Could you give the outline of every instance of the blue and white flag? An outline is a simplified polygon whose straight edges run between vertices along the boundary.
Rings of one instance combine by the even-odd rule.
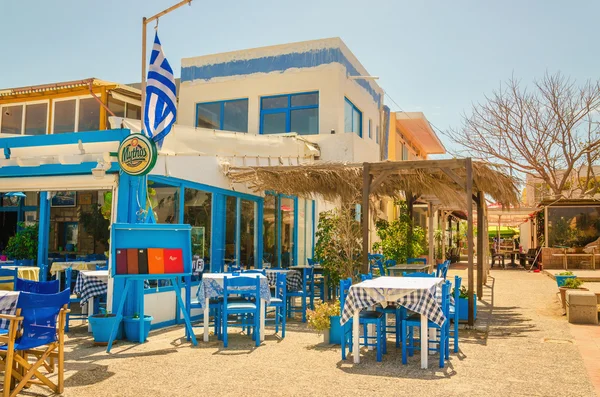
[[[176,89],[175,80],[172,69],[164,55],[157,33],[156,33],[152,51],[146,85],[145,112],[144,122],[145,132],[160,148],[163,140],[171,130],[172,126],[176,119]]]

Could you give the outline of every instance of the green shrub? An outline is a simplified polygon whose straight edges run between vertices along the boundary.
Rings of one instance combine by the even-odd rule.
[[[330,316],[339,316],[341,311],[340,306],[340,302],[341,301],[337,300],[333,303],[323,302],[315,306],[315,310],[307,310],[307,323],[309,327],[315,330],[320,334],[326,331],[330,328]]]
[[[38,252],[38,224],[27,226],[23,223],[19,223],[19,229],[17,233],[9,239],[6,247],[4,251],[5,255],[12,259],[20,260],[25,259],[36,259]]]
[[[573,272],[569,271],[563,271],[565,272],[558,273],[557,276],[572,276],[574,275]]]
[[[583,283],[582,279],[572,278],[566,280],[564,286],[565,288],[574,289],[580,288],[580,287]]]

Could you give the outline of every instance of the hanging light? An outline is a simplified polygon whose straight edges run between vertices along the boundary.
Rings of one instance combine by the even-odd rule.
[[[15,205],[18,204],[21,199],[26,197],[26,194],[22,192],[9,192],[4,194],[5,197],[9,197],[11,203]]]

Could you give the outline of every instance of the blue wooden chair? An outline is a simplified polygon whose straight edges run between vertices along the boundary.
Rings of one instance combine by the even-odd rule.
[[[437,351],[439,354],[439,367],[444,369],[447,349],[447,340],[449,336],[449,314],[450,292],[450,283],[445,281],[442,287],[442,297],[441,302],[442,310],[446,318],[444,322],[441,326],[429,320],[427,328],[434,328],[438,330],[439,340],[429,340],[425,341],[426,347],[429,351]],[[415,313],[402,321],[401,331],[402,335],[402,363],[407,365],[407,351],[411,357],[415,349],[418,350],[420,348],[415,347],[414,328],[421,328],[420,315]],[[429,347],[430,344],[434,344],[434,347]],[[419,339],[419,346],[421,341]]]
[[[362,346],[376,346],[376,358],[378,362],[382,362],[382,355],[386,353],[386,333],[384,325],[384,316],[382,312],[367,310],[360,311],[360,319],[359,323],[363,328]],[[342,336],[341,340],[342,358],[344,361],[346,358],[346,344],[352,351],[352,327],[353,319],[351,319],[342,326]],[[352,284],[352,279],[348,278],[340,281],[340,299],[341,311],[343,313],[346,297]],[[372,324],[375,325],[375,335],[369,335],[367,327]],[[374,343],[370,341],[375,340]]]
[[[16,396],[22,389],[35,383],[47,386],[57,394],[62,394],[64,390],[64,334],[65,318],[69,300],[70,291],[66,290],[56,294],[39,294],[24,292],[20,293],[17,305],[16,315],[10,319],[8,334],[0,336],[1,350],[6,351],[4,371],[5,383],[4,396]],[[40,372],[44,368],[49,373],[54,373],[54,357],[57,357],[58,367],[57,383],[53,383],[46,375]],[[13,377],[16,384],[15,388],[10,392],[9,386]],[[18,374],[13,373],[15,366],[20,368]],[[34,363],[29,362],[32,357],[38,360]],[[30,380],[35,377],[34,381]]]
[[[95,269],[98,271],[108,270],[108,264],[104,265],[96,265]]]
[[[444,278],[445,281],[447,277],[447,273],[450,265],[450,260],[447,260],[437,266],[436,273],[436,277],[439,277]]]
[[[313,292],[314,272],[314,268],[308,267],[302,270],[302,289],[298,291],[287,291],[287,314],[289,319],[295,313],[300,312],[302,315],[302,322],[306,322],[307,299],[311,298]],[[292,304],[293,299],[300,296],[301,302],[301,306],[297,307]]]
[[[253,339],[257,348],[260,344],[260,282],[260,278],[257,274],[256,278],[246,277],[224,277],[223,286],[224,289],[221,313],[223,343],[225,348],[228,346],[228,327],[233,326],[250,327]],[[229,315],[236,315],[242,321],[237,324],[229,324]],[[230,295],[240,296],[242,288],[243,295],[249,299],[241,300],[236,299],[232,301]]]
[[[408,258],[407,260],[407,264],[410,264],[421,263],[425,265],[427,264],[427,259],[425,258]]]
[[[33,293],[40,294],[57,294],[60,290],[59,280],[45,281],[38,282],[34,281],[17,278],[16,282],[16,286],[15,290],[20,291]]]
[[[433,273],[415,272],[410,273],[404,272],[403,273],[403,277],[435,277],[435,274]]]
[[[274,321],[275,327],[275,332],[278,333],[280,324],[282,329],[281,338],[285,338],[286,322],[287,312],[286,314],[287,304],[287,275],[284,273],[277,273],[274,294],[271,298],[267,308],[267,313],[274,313],[274,319],[268,321]],[[275,310],[269,311],[272,307]]]
[[[15,291],[16,289],[17,275],[18,273],[16,269],[10,269],[0,268],[0,284],[4,284],[9,285],[11,290]]]
[[[247,270],[243,270],[242,273],[249,274],[261,274],[264,276],[266,276],[266,270],[264,269],[245,269]]]
[[[371,280],[373,279],[373,275],[369,273],[367,274],[360,274],[360,277],[361,281]]]
[[[382,260],[377,260],[375,261],[376,271],[378,274],[378,276],[387,276],[388,274]],[[373,272],[370,273],[374,274]]]
[[[314,274],[314,280],[312,288],[313,292],[311,299],[311,310],[314,310],[314,296],[315,298],[317,287],[319,291],[319,297],[322,303],[325,301],[325,292],[326,288],[325,279],[322,274]],[[307,258],[308,265],[314,268],[319,262],[314,260],[311,258]]]
[[[65,269],[65,290],[68,289],[71,291],[73,290],[73,268],[69,267]],[[75,319],[79,319],[83,321],[87,319],[86,315],[82,313],[73,313],[69,312],[66,316],[66,322],[65,331],[69,333],[69,323],[71,318]],[[71,304],[74,303],[80,304],[81,300],[75,293],[70,294],[69,309],[71,308]],[[83,307],[82,310],[83,313]]]
[[[453,349],[456,354],[459,350],[459,314],[458,305],[460,294],[460,289],[462,280],[460,276],[455,276],[454,290],[453,297],[454,303],[450,303],[449,308],[449,315],[453,322],[453,328],[450,330],[453,341]],[[449,353],[449,344],[450,336],[448,339],[448,343],[446,349],[448,355]]]

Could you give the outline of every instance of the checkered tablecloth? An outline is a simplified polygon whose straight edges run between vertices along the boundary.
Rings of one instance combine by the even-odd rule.
[[[19,291],[0,291],[0,314],[9,315],[14,315],[16,311],[19,294]],[[0,329],[8,329],[9,321],[5,319],[0,319]]]
[[[242,273],[238,276],[234,276],[230,273],[205,273],[203,277],[197,292],[200,307],[203,308],[206,298],[213,298],[222,297],[224,292],[223,283],[225,275],[229,278],[238,277],[257,277],[256,273],[252,274],[250,273],[246,274]],[[271,296],[269,285],[267,277],[260,275],[260,297],[268,303],[270,302]],[[240,291],[243,291],[243,288],[239,288]]]
[[[293,270],[281,269],[266,269],[266,275],[268,280],[269,286],[274,287],[276,284],[277,273],[286,273],[286,283],[288,291],[301,291],[303,286],[302,283],[302,273],[298,271]]]
[[[352,318],[355,310],[361,310],[379,303],[384,305],[388,302],[394,302],[414,312],[424,315],[431,321],[441,326],[445,320],[441,305],[437,297],[440,286],[443,282],[442,278],[383,277],[382,277],[367,281],[351,286],[346,299],[340,322],[344,324]]]
[[[102,295],[107,293],[108,281],[108,271],[99,271],[80,271],[73,292],[81,297],[81,305],[84,305],[90,298]]]

